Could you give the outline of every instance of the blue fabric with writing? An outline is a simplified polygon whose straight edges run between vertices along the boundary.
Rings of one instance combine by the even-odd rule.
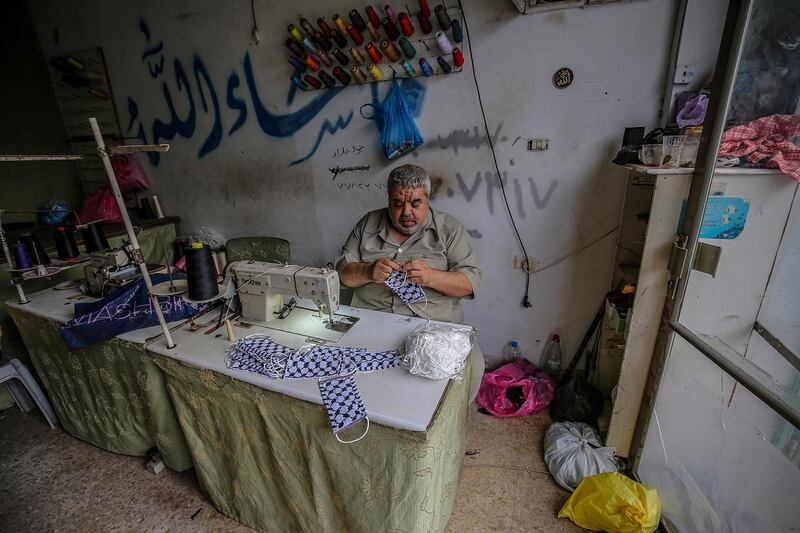
[[[71,349],[85,348],[99,341],[109,339],[123,333],[159,324],[143,279],[140,279],[121,287],[99,301],[90,303],[76,303],[74,307],[75,318],[61,325],[58,330]],[[166,321],[171,322],[189,318],[203,310],[205,306],[186,303],[180,296],[158,297]],[[154,285],[168,280],[167,274],[156,274],[150,276]]]

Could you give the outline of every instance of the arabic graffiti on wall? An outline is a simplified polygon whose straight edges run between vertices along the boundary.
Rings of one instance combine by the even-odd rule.
[[[271,137],[290,137],[311,122],[344,88],[339,87],[320,92],[312,100],[292,112],[272,113],[262,98],[254,73],[250,53],[245,53],[241,65],[241,76],[238,70],[231,71],[224,85],[224,100],[201,57],[195,53],[187,70],[180,58],[166,59],[163,41],[153,38],[145,21],[141,19],[139,27],[147,43],[141,57],[151,79],[158,81],[168,113],[167,119],[156,118],[148,122],[140,113],[139,105],[132,95],[128,97],[128,133],[134,133],[144,143],[157,143],[181,137],[189,139],[201,134],[203,141],[197,155],[201,158],[217,149],[227,137],[234,135],[252,115],[264,134]],[[316,139],[305,155],[291,162],[290,166],[301,163],[313,156],[326,135],[334,135],[349,125],[353,115],[352,109],[348,114],[325,119],[320,126]],[[227,108],[237,113],[226,131],[222,118],[222,100]],[[147,153],[151,161],[156,166],[160,159],[160,153]],[[242,96],[246,89],[250,104]],[[186,110],[181,115],[177,108]],[[210,127],[205,126],[209,121],[206,117],[210,118]]]

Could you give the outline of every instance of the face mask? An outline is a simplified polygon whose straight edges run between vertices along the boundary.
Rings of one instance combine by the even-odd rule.
[[[366,350],[355,348],[322,345],[316,346],[305,352],[298,351],[290,356],[286,366],[285,379],[312,378],[321,378],[353,373],[356,369],[353,359],[354,352],[365,353]]]
[[[408,281],[406,272],[400,271],[394,271],[384,282],[404,303],[409,304],[418,302],[426,298],[425,291],[416,283]]]
[[[337,434],[352,426],[368,416],[353,376],[347,376],[320,380],[319,387],[322,399],[333,431]]]

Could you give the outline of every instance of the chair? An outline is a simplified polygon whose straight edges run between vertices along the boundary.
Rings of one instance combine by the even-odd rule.
[[[251,260],[269,262],[288,263],[290,259],[290,249],[289,242],[283,239],[272,237],[241,237],[228,240],[225,249],[226,262],[229,264],[234,261],[247,260]]]
[[[11,359],[9,362],[0,366],[0,384],[5,383],[15,402],[22,411],[29,412],[37,405],[40,410],[53,430],[58,423],[58,419],[45,395],[25,365],[17,359]]]

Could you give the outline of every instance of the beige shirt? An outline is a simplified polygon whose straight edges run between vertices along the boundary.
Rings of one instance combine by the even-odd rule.
[[[471,238],[462,225],[452,216],[430,208],[428,217],[421,229],[411,236],[401,245],[391,235],[389,229],[391,224],[387,208],[368,212],[354,227],[335,263],[336,269],[340,272],[350,262],[372,262],[381,257],[387,257],[401,264],[413,259],[421,259],[433,268],[444,271],[459,272],[465,275],[471,283],[474,297],[481,273]],[[459,298],[449,297],[429,287],[423,287],[427,298],[427,306],[424,300],[408,306],[383,283],[370,283],[354,289],[353,306],[407,315],[416,315],[435,320],[458,323],[463,322],[463,310]]]

